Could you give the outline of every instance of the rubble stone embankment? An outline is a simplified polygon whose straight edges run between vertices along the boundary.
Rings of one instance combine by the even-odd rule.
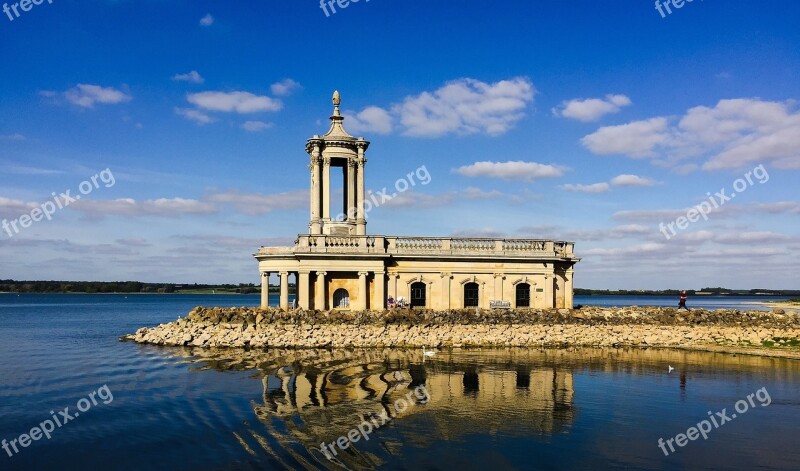
[[[672,307],[584,307],[580,309],[468,310],[437,311],[396,309],[385,311],[322,311],[265,309],[248,307],[235,308],[195,307],[186,318],[153,327],[146,327],[121,338],[141,343],[171,346],[273,348],[289,348],[450,347],[556,347],[579,346],[620,347],[661,347],[739,351],[746,348],[786,351],[791,356],[800,355],[800,315],[796,312],[777,309],[770,311],[744,311],[728,309],[679,311]]]

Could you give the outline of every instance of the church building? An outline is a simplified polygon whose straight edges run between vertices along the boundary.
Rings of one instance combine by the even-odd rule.
[[[261,247],[255,255],[262,278],[261,306],[269,306],[269,277],[278,273],[280,281],[279,308],[289,309],[289,276],[294,275],[297,307],[304,309],[381,310],[387,308],[387,298],[405,298],[411,307],[439,310],[470,308],[573,308],[573,267],[580,259],[574,255],[574,242],[534,239],[387,236],[367,233],[365,211],[365,179],[366,153],[370,143],[362,137],[354,138],[343,127],[344,118],[339,111],[340,97],[337,91],[333,96],[334,108],[329,131],[323,136],[315,135],[306,142],[306,151],[310,158],[310,218],[307,234],[299,234],[293,247]],[[331,168],[341,168],[343,181],[342,220],[331,218]]]

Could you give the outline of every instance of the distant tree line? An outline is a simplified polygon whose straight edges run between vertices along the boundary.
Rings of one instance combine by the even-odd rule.
[[[250,283],[212,285],[208,284],[196,284],[146,283],[133,281],[117,282],[53,281],[30,281],[0,280],[0,292],[21,293],[166,293],[164,294],[208,290],[212,290],[229,293],[250,294],[260,292],[260,286]]]
[[[781,290],[763,289],[735,290],[718,287],[716,288],[707,287],[700,290],[696,290],[686,289],[687,295],[717,295],[733,295],[740,296],[763,295],[788,296],[795,296],[800,295],[800,290]],[[616,295],[623,296],[642,295],[665,296],[675,296],[680,295],[681,291],[677,289],[659,290],[601,290],[577,288],[573,290],[575,295]]]

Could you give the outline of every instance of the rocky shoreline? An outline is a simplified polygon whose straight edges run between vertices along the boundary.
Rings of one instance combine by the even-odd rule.
[[[437,348],[460,347],[557,347],[580,346],[605,347],[663,347],[759,354],[800,358],[800,314],[777,309],[772,311],[706,310],[678,311],[673,308],[632,306],[619,308],[584,307],[572,310],[457,310],[442,312],[402,310],[352,312],[348,311],[285,311],[247,307],[235,308],[197,307],[185,318],[153,327],[146,327],[120,339],[141,343],[170,346],[271,348],[341,348],[428,347]]]

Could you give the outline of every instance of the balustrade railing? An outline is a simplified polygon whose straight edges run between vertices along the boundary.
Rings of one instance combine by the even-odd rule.
[[[258,253],[263,255],[290,253],[368,253],[394,255],[415,254],[442,255],[464,254],[485,255],[538,256],[573,257],[574,244],[570,242],[532,239],[445,238],[401,237],[326,235],[299,235],[294,247],[262,247]]]

